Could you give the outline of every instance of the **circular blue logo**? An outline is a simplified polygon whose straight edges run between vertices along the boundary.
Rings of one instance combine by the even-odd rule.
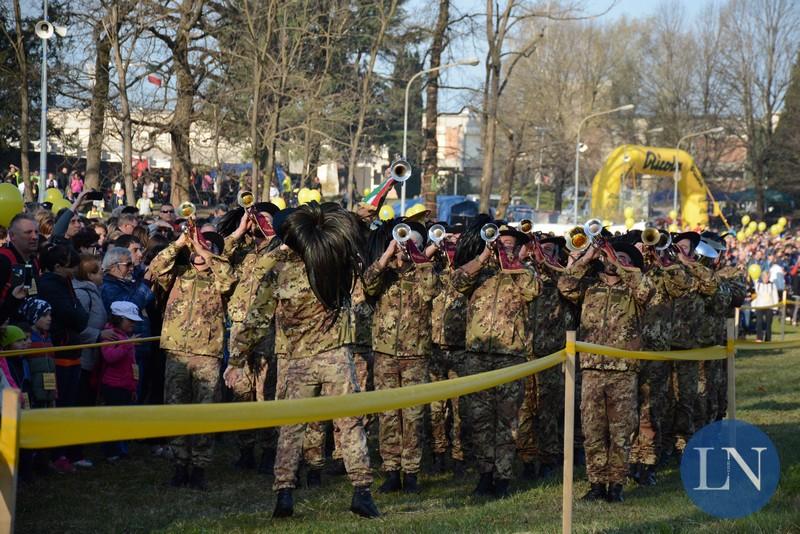
[[[780,478],[780,464],[777,450],[767,435],[756,427],[739,420],[723,420],[708,425],[696,432],[686,446],[681,460],[680,471],[684,488],[692,501],[705,512],[716,517],[730,519],[743,517],[759,510],[770,500],[776,489]]]

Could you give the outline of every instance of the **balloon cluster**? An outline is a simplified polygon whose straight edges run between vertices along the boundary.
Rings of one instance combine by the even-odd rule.
[[[767,231],[768,227],[767,223],[763,221],[758,222],[751,219],[750,215],[744,215],[741,219],[742,229],[737,234],[737,241],[742,242],[756,233],[762,233]],[[777,222],[769,227],[769,234],[776,237],[783,233],[788,222],[787,217],[780,217]]]

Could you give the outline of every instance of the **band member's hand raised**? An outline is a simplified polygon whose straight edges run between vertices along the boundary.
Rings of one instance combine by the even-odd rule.
[[[388,267],[390,261],[395,255],[398,250],[398,244],[394,239],[388,245],[386,250],[378,261],[378,264],[381,269],[384,269]]]

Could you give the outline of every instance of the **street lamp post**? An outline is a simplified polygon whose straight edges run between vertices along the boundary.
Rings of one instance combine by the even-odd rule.
[[[403,139],[402,157],[405,160],[407,156],[407,143],[408,121],[408,107],[410,86],[416,79],[425,74],[457,66],[466,65],[475,66],[479,64],[478,58],[470,58],[439,66],[434,68],[423,70],[413,75],[409,80],[405,89]],[[401,186],[401,215],[405,214],[406,184],[404,181]]]
[[[673,164],[674,168],[674,176],[673,174],[674,184],[673,209],[677,213],[678,205],[678,183],[680,179],[679,171],[678,154],[680,150],[680,145],[686,140],[691,138],[714,133],[720,133],[724,131],[724,127],[717,127],[698,132],[688,134],[680,138],[676,146],[676,151]]]
[[[578,208],[579,202],[578,198],[579,186],[579,167],[580,149],[581,145],[580,140],[580,133],[584,123],[593,118],[622,111],[632,110],[636,107],[632,104],[628,104],[613,109],[592,114],[584,118],[579,124],[576,143],[575,162],[575,173],[574,196],[574,224],[578,225]]]

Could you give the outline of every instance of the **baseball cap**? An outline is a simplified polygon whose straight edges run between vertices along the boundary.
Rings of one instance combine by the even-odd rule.
[[[143,320],[139,314],[138,308],[134,303],[126,301],[117,301],[112,303],[110,309],[112,314],[121,317],[128,319],[135,322],[139,322]]]

